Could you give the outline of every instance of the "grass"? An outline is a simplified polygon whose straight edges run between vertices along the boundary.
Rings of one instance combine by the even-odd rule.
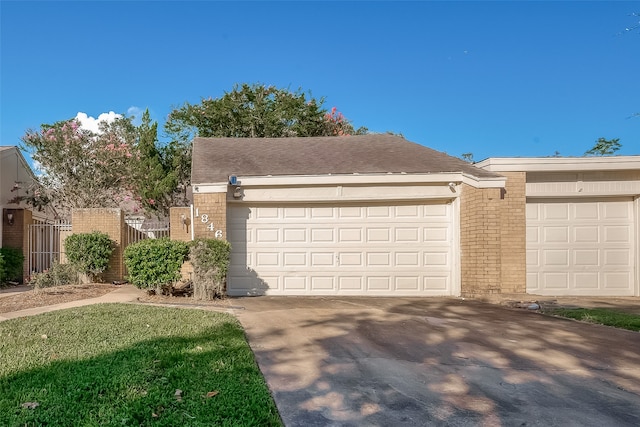
[[[587,308],[580,308],[570,309],[554,309],[545,311],[545,313],[557,316],[593,323],[634,331],[640,331],[640,316],[609,309],[595,308],[591,309]]]
[[[0,324],[0,426],[278,426],[282,425],[276,408],[237,320],[227,314],[192,310],[121,304],[102,304],[6,321]],[[30,402],[38,405],[34,408],[28,408]]]

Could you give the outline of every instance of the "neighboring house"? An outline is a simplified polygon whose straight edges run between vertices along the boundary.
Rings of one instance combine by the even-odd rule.
[[[27,259],[29,244],[28,237],[29,225],[49,222],[54,216],[53,210],[49,208],[42,211],[31,211],[24,203],[15,202],[16,196],[24,195],[24,189],[29,188],[35,181],[35,176],[17,146],[0,146],[0,212],[2,212],[2,221],[0,221],[0,247],[6,246],[21,249]],[[28,269],[28,262],[25,262],[25,276]]]
[[[267,139],[217,138],[196,138],[193,142],[192,182],[194,203],[192,236],[225,238],[232,244],[232,252],[227,287],[230,295],[471,295],[505,292],[525,292],[524,194],[508,191],[509,180],[497,173],[481,169],[461,160],[394,136],[385,135]],[[513,211],[513,204],[523,204],[519,213]]]
[[[608,157],[554,158],[490,158],[475,165],[480,168],[505,175],[523,184],[526,197],[526,289],[528,293],[546,295],[562,295],[639,296],[640,290],[640,156],[614,156]]]

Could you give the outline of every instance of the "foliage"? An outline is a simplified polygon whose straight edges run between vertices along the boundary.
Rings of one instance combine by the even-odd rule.
[[[465,153],[464,152],[461,156],[461,159],[469,163],[475,163],[473,157],[473,153],[469,152]]]
[[[603,156],[607,156],[612,155],[621,148],[621,145],[618,138],[608,140],[602,137],[597,140],[595,145],[589,150],[584,155]]]
[[[139,288],[159,289],[164,285],[172,284],[180,279],[180,269],[187,256],[189,251],[187,243],[166,238],[159,239],[147,239],[128,246],[124,252],[124,259],[127,269],[129,282]]]
[[[225,293],[226,276],[228,271],[231,246],[227,241],[211,239],[196,239],[191,243],[190,250],[190,260],[193,266],[194,272],[193,282],[194,284],[194,297],[197,299],[213,299],[223,297]]]
[[[0,365],[0,425],[5,426],[238,426],[282,426],[276,408],[238,321],[228,314],[195,310],[123,304],[100,304],[0,322],[2,361]],[[34,410],[22,407],[25,402],[34,402],[39,405]],[[183,390],[179,399],[176,395],[176,389]]]
[[[59,211],[66,214],[71,208],[116,207],[122,194],[131,189],[132,165],[135,163],[129,160],[134,157],[135,128],[130,119],[121,117],[110,123],[101,122],[101,132],[96,134],[80,127],[80,123],[76,118],[51,124],[42,124],[40,130],[29,130],[22,138],[25,149],[30,152],[33,159],[40,168],[38,178],[39,184],[30,189],[24,189],[28,193],[22,198],[33,206],[41,206],[51,203]]]
[[[78,233],[68,236],[65,240],[65,252],[69,262],[74,265],[78,272],[89,275],[92,280],[98,279],[100,274],[104,272],[108,266],[109,260],[114,248],[114,243],[107,234],[95,231],[90,233]]]
[[[163,216],[167,216],[172,205],[172,196],[177,185],[176,176],[172,169],[171,165],[166,163],[161,151],[158,147],[157,134],[157,122],[152,123],[148,109],[143,113],[141,125],[137,129],[138,135],[137,150],[138,154],[136,164],[132,169],[135,176],[135,192],[143,207],[148,212],[155,212]]]
[[[165,154],[165,147],[159,146],[157,139],[157,123],[152,123],[147,109],[138,128],[132,124],[133,117],[118,116],[113,122],[101,122],[98,133],[83,129],[77,118],[43,125],[37,130],[28,130],[22,138],[24,149],[29,152],[39,167],[38,182],[28,188],[21,189],[12,202],[25,201],[38,209],[50,204],[63,216],[67,216],[72,208],[111,207],[120,207],[129,212],[138,212],[142,210],[153,213],[166,214],[172,203],[172,196],[176,188],[176,181],[171,158]]]
[[[24,256],[21,250],[19,249],[8,247],[2,247],[0,250],[0,283],[10,280],[14,280],[20,278],[23,273]]]
[[[32,285],[35,289],[40,289],[44,288],[74,284],[78,284],[78,272],[75,266],[71,264],[60,264],[57,260],[52,264],[51,268],[40,273],[36,273],[32,274],[28,284]]]
[[[613,327],[635,331],[640,331],[640,316],[635,314],[626,313],[610,309],[593,308],[593,309],[581,308],[561,309],[554,309],[545,311],[546,314],[569,318],[592,323],[600,324]]]
[[[195,105],[187,103],[171,112],[165,125],[166,130],[179,140],[188,141],[196,136],[207,137],[243,137],[248,138],[263,137],[267,138],[348,135],[356,132],[350,122],[334,108],[329,113],[321,107],[325,99],[308,98],[300,89],[294,92],[260,84],[246,84],[235,85],[231,91],[216,99],[208,98]]]

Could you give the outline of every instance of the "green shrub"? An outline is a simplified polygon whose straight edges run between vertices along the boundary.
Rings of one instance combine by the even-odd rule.
[[[188,254],[188,245],[184,242],[172,240],[168,238],[163,238],[159,239],[147,239],[128,246],[124,252],[124,261],[128,271],[128,281],[139,288],[153,288],[160,289],[162,286],[174,283],[180,279],[180,269]]]
[[[0,264],[4,264],[0,268],[0,283],[10,280],[14,280],[19,279],[22,275],[23,270],[24,256],[22,250],[8,247],[0,248],[0,255],[4,261],[0,261]]]
[[[0,253],[0,284],[1,286],[4,281],[5,273],[5,266],[4,259],[2,253]]]
[[[73,284],[78,284],[78,272],[74,265],[70,264],[61,264],[54,260],[54,262],[50,269],[40,273],[35,273],[32,275],[29,283],[37,289]]]
[[[74,265],[79,273],[87,274],[93,280],[99,279],[99,275],[107,269],[110,257],[113,251],[114,243],[105,233],[97,232],[73,234],[67,237],[65,241],[65,252],[70,264]]]
[[[197,239],[191,243],[190,252],[190,258],[194,271],[193,281],[194,293],[194,298],[199,299],[213,299],[225,296],[226,286],[226,277],[229,265],[229,261],[231,246],[227,241],[210,239]]]

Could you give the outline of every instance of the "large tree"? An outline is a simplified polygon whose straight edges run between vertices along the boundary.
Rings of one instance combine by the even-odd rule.
[[[204,99],[198,104],[186,103],[171,112],[165,125],[166,131],[176,139],[190,141],[194,136],[209,137],[266,137],[270,138],[288,137],[333,136],[367,133],[366,128],[354,129],[350,121],[334,108],[330,111],[323,108],[324,98],[316,99],[299,90],[294,92],[260,84],[243,84],[234,86],[230,92],[225,92],[222,97],[214,99],[210,98]]]
[[[22,139],[24,149],[30,153],[37,167],[38,186],[31,188],[19,188],[16,198],[38,207],[50,203],[62,216],[67,216],[72,208],[111,207],[120,207],[129,213],[153,212],[158,215],[166,215],[172,203],[172,194],[176,186],[176,179],[172,167],[167,164],[157,143],[157,123],[152,123],[148,111],[142,116],[142,124],[138,127],[134,126],[131,117],[119,116],[111,122],[101,122],[98,132],[93,132],[82,127],[80,122],[75,118],[41,126],[39,130],[28,130]]]

